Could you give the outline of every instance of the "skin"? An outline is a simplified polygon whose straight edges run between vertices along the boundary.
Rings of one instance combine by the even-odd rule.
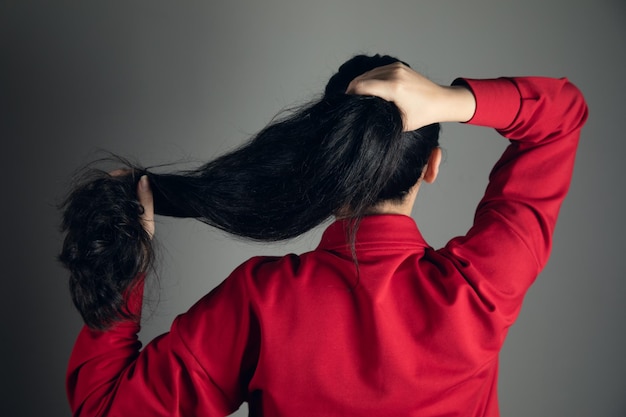
[[[143,175],[140,179],[137,190],[139,200],[144,208],[144,212],[141,219],[144,228],[151,238],[152,238],[155,232],[154,211],[154,207],[153,196],[147,176]]]
[[[441,148],[435,148],[432,152],[420,178],[412,188],[409,191],[402,201],[387,200],[380,203],[368,210],[368,214],[401,214],[410,216],[421,184],[423,182],[431,183],[435,181],[438,174],[439,167],[442,156]]]
[[[389,65],[376,68],[357,77],[349,84],[346,93],[353,94],[376,96],[395,103],[403,114],[403,127],[406,132],[434,123],[443,122],[467,122],[473,117],[476,107],[476,101],[471,91],[461,86],[445,86],[434,83],[405,65],[398,62]],[[436,179],[441,161],[441,148],[436,148],[431,154],[421,177],[401,202],[393,201],[384,201],[371,208],[370,214],[399,214],[410,215],[422,182],[432,183]],[[152,238],[155,231],[153,197],[147,176],[142,176],[139,182],[137,191],[139,200],[143,206],[142,225]]]

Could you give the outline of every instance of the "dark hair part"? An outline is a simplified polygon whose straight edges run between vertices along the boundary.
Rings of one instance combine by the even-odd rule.
[[[137,202],[136,187],[140,175],[147,174],[153,191],[156,214],[194,218],[232,234],[259,241],[277,241],[300,236],[339,211],[351,213],[349,242],[353,250],[359,221],[370,207],[384,200],[401,200],[420,177],[432,150],[438,146],[439,124],[433,124],[411,132],[402,132],[402,116],[396,105],[379,98],[344,94],[349,82],[357,76],[376,67],[399,61],[393,57],[359,55],[344,63],[329,81],[322,98],[269,125],[243,146],[192,171],[158,174],[129,163],[130,175],[112,176],[102,171],[93,171],[76,186],[65,201],[62,228],[67,233],[59,259],[70,271],[70,284],[73,300],[87,325],[93,328],[106,328],[116,321],[130,318],[124,297],[136,281],[139,274],[151,266],[154,252],[150,238],[141,226],[142,206]]]

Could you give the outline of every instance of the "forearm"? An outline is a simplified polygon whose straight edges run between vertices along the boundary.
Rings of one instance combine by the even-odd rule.
[[[76,415],[97,415],[96,410],[103,410],[112,399],[118,382],[134,363],[138,356],[141,346],[137,336],[140,329],[139,321],[127,320],[115,324],[107,330],[95,330],[84,325],[75,343],[68,366],[66,384],[67,393],[71,408]],[[140,317],[142,307],[144,283],[144,275],[138,277],[137,284],[126,295],[127,300],[126,307],[131,316]]]
[[[477,98],[476,110],[469,122],[471,124],[494,128],[505,137],[512,140],[526,142],[541,142],[544,146],[547,142],[577,140],[579,132],[587,117],[587,108],[584,98],[578,89],[565,78],[560,79],[543,77],[505,77],[493,79],[458,79],[453,82],[453,86],[463,86],[471,90]]]
[[[439,122],[467,122],[473,117],[476,109],[476,98],[469,88],[463,85],[454,85],[450,86],[441,86],[440,97],[437,102],[432,105],[440,106],[437,110]]]

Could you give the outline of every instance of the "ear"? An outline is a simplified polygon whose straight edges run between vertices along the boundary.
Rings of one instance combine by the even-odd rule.
[[[442,157],[442,152],[440,147],[436,147],[431,153],[427,164],[424,170],[423,176],[423,180],[428,183],[433,183],[436,179],[439,171],[439,167]]]

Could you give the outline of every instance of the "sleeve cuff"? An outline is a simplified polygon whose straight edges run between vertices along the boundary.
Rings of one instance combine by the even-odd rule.
[[[521,104],[521,96],[515,84],[509,78],[485,79],[474,79],[458,78],[453,81],[452,85],[462,85],[468,87],[472,92],[476,99],[476,109],[474,115],[467,123],[469,124],[490,127],[497,129],[504,129],[511,125],[515,119],[519,111]]]
[[[136,281],[131,284],[124,294],[125,304],[123,308],[125,313],[129,315],[132,320],[129,321],[139,326],[142,311],[145,282],[146,275],[142,272],[136,277]]]

